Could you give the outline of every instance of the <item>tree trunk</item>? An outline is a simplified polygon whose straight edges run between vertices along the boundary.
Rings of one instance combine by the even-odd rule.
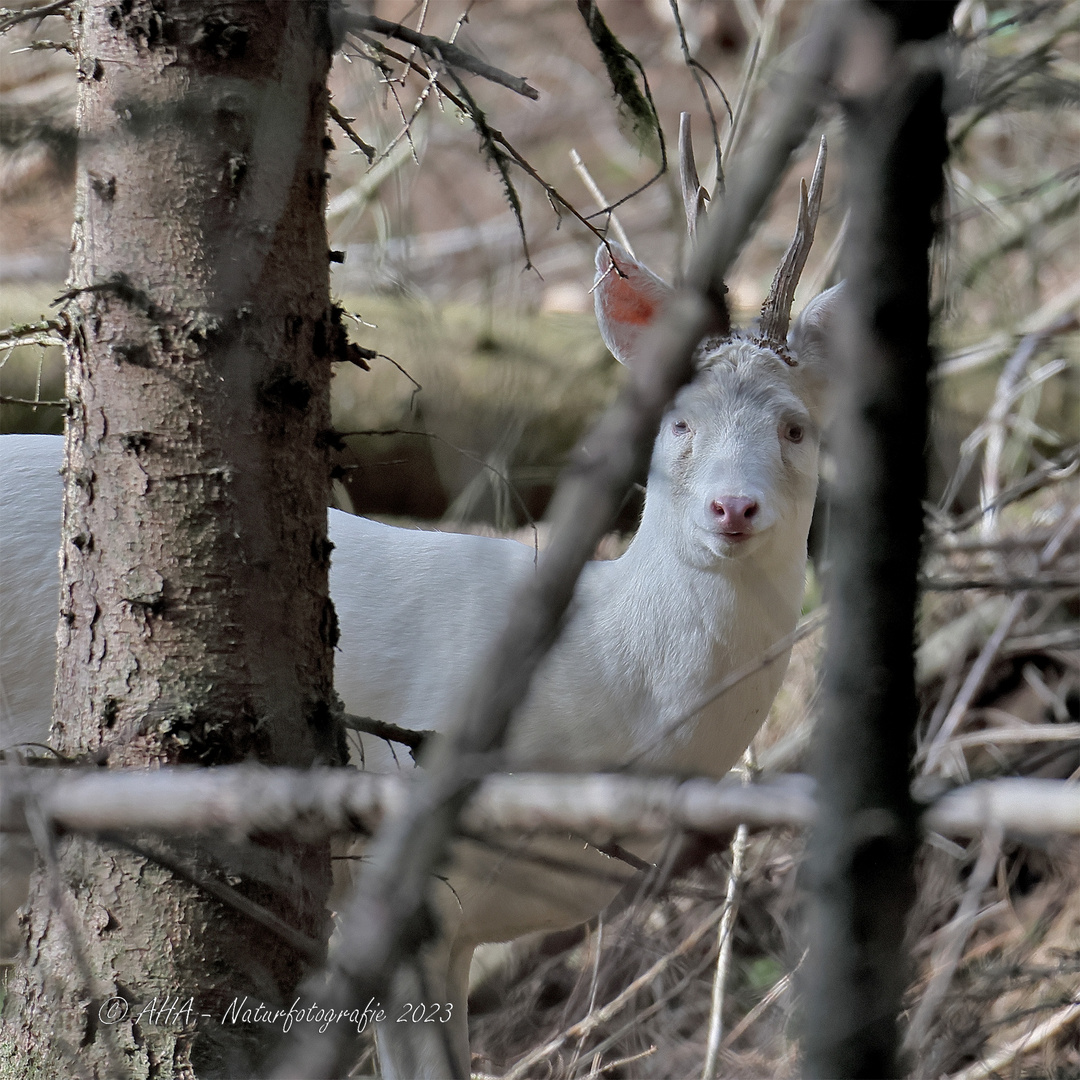
[[[52,743],[62,754],[118,768],[180,763],[217,765],[249,759],[298,766],[341,760],[342,745],[333,719],[332,653],[337,627],[327,591],[329,547],[326,535],[330,359],[342,348],[343,334],[329,300],[328,253],[323,221],[328,70],[332,52],[327,4],[188,0],[81,0],[70,9],[78,60],[80,149],[68,319],[67,425],[58,672]],[[0,1076],[240,1077],[253,1074],[273,1028],[221,1022],[234,997],[290,1005],[305,962],[297,949],[149,858],[117,844],[42,836],[47,866],[35,876],[25,929],[27,950],[9,985],[0,1053]],[[330,858],[325,847],[263,848],[278,862],[277,881],[229,883],[300,933],[324,943]],[[204,852],[183,857],[197,876],[215,873]]]
[[[947,32],[955,4],[903,2],[851,5],[850,16],[864,27],[855,33],[845,102],[850,226],[844,260],[848,304],[839,347],[844,367],[835,440],[837,478],[832,497],[830,615],[825,693],[815,755],[820,808],[810,848],[811,950],[806,979],[805,1073],[814,1078],[880,1078],[900,1075],[897,1022],[908,969],[903,948],[905,921],[915,893],[916,812],[908,789],[917,710],[914,669],[917,580],[922,530],[930,372],[929,257],[947,152],[940,55],[917,44]]]

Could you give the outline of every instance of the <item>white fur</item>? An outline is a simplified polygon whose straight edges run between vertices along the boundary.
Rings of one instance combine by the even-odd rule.
[[[618,561],[589,563],[581,577],[564,630],[538,672],[511,729],[507,749],[508,769],[604,770],[634,759],[648,771],[721,776],[734,765],[765,718],[786,668],[786,656],[740,683],[667,738],[662,732],[696,707],[724,677],[750,663],[795,628],[802,599],[806,546],[817,476],[817,432],[822,421],[820,324],[834,307],[835,291],[813,303],[790,337],[801,362],[795,368],[751,340],[727,341],[706,357],[700,374],[677,397],[656,438],[642,523],[627,552]],[[515,588],[534,571],[533,551],[514,541],[394,528],[331,510],[331,592],[342,628],[335,683],[348,711],[415,728],[440,730],[448,720],[451,702],[498,633]],[[454,1003],[449,1035],[462,1068],[468,1060],[465,1000],[470,958],[476,945],[583,922],[610,901],[629,869],[575,840],[522,841],[513,851],[493,852],[467,839],[456,842],[447,882],[433,884],[432,898],[443,924],[442,936],[425,958],[430,995]],[[0,436],[3,743],[46,737],[51,702],[57,617],[61,439],[39,436]],[[406,1025],[387,1025],[381,1043],[386,1076],[431,1075],[440,1049],[421,1039],[419,1048],[400,1039]],[[734,543],[718,532],[710,505],[721,496],[751,496],[759,505],[753,536]],[[366,735],[360,740],[367,769],[411,768],[408,755]],[[539,853],[580,869],[563,871],[529,857]],[[784,437],[793,422],[804,430],[798,443]],[[399,992],[409,994],[407,973]]]

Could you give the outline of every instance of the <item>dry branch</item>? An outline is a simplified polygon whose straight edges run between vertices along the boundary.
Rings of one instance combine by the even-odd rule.
[[[722,904],[703,921],[674,949],[661,956],[654,964],[603,1007],[593,1010],[582,1020],[564,1031],[547,1043],[535,1049],[518,1061],[511,1070],[506,1073],[504,1080],[524,1080],[531,1069],[559,1050],[568,1041],[583,1038],[616,1015],[628,1004],[633,1001],[639,991],[650,984],[676,960],[689,953],[721,919],[728,908]]]
[[[409,800],[416,779],[341,769],[294,770],[238,766],[212,768],[166,767],[154,770],[111,770],[0,766],[0,832],[26,832],[28,806],[37,806],[44,817],[60,830],[89,833],[224,834],[228,836],[287,833],[307,839],[374,831],[384,816],[398,814]],[[615,775],[516,774],[490,776],[479,785],[462,813],[460,827],[470,835],[493,836],[500,833],[571,832],[603,843],[612,837],[657,838],[677,829],[725,836],[743,822],[751,829],[810,826],[817,812],[811,780],[797,774],[749,784],[705,779],[677,780]],[[922,816],[923,829],[951,836],[975,836],[993,825],[1014,836],[1080,834],[1080,788],[1066,781],[1003,777],[955,788],[928,805]]]
[[[953,1075],[949,1080],[982,1080],[1003,1075],[1003,1070],[1021,1056],[1037,1049],[1080,1016],[1080,1002],[1073,1002],[1039,1025],[1029,1033],[1010,1043],[986,1059],[970,1066]]]
[[[1001,852],[1001,832],[991,827],[981,837],[979,857],[966,885],[960,905],[952,921],[943,928],[932,957],[932,975],[919,1003],[905,1037],[905,1047],[910,1050],[920,1048],[925,1041],[939,1006],[947,991],[981,907],[982,895],[997,867]]]
[[[62,346],[64,342],[63,335],[64,325],[59,320],[42,320],[34,323],[16,324],[0,330],[0,346],[11,348],[32,344]]]
[[[540,93],[523,78],[511,75],[487,63],[451,42],[375,16],[354,11],[341,11],[338,16],[344,29],[355,33],[374,32],[389,38],[395,38],[413,46],[426,56],[453,68],[458,68],[510,89],[516,93],[534,100],[538,99]]]
[[[0,8],[0,34],[4,33],[23,22],[43,19],[51,15],[58,15],[71,5],[72,0],[55,0],[54,2],[35,7],[16,9]]]
[[[364,154],[369,164],[373,164],[376,154],[375,148],[363,140],[352,127],[352,118],[344,117],[334,104],[330,103],[328,107],[328,114],[342,130],[353,144]]]
[[[485,142],[486,150],[489,154],[494,150],[498,156],[502,149],[527,175],[540,185],[556,209],[561,206],[587,228],[601,241],[605,240],[603,234],[532,167],[526,158],[513,147],[502,132],[490,126],[476,107],[462,94],[457,94],[451,90],[429,70],[407,57],[364,35],[357,35],[363,43],[404,64],[436,88],[438,92],[468,116]],[[515,207],[516,195],[507,173],[503,173],[503,178],[509,189],[508,196],[528,258],[527,247],[525,242],[523,220],[519,214],[520,206]],[[613,205],[618,205],[630,196],[626,196]],[[458,80],[459,91],[463,89]]]
[[[608,206],[608,201],[575,148],[571,148],[569,152],[573,168],[588,190],[590,194],[601,208]],[[619,217],[612,211],[609,216],[611,227],[615,233],[616,237],[632,258],[636,258],[635,252],[628,235],[623,227]]]

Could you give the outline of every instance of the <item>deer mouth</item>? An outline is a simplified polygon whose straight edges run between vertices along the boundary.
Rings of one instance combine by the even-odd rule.
[[[744,558],[760,547],[759,541],[763,535],[761,530],[753,529],[726,531],[713,525],[713,527],[704,529],[706,545],[714,557],[721,559],[733,558],[738,559]]]

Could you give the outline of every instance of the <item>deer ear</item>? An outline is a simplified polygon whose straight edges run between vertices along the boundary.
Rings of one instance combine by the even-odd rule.
[[[639,359],[638,348],[643,333],[658,315],[664,302],[673,290],[662,279],[627,253],[622,246],[612,241],[610,247],[619,272],[612,265],[612,258],[604,244],[599,247],[596,256],[596,278],[594,284],[594,304],[598,325],[605,344],[618,361],[631,366]]]
[[[836,346],[833,339],[844,297],[844,282],[819,294],[806,305],[788,335],[788,348],[798,363],[798,369],[811,410],[820,416],[827,411],[829,383],[835,369]]]

